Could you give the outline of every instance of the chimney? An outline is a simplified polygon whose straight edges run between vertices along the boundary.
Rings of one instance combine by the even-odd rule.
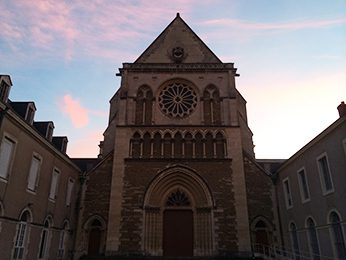
[[[340,105],[337,107],[339,114],[340,118],[346,115],[346,105],[344,101],[342,101]]]

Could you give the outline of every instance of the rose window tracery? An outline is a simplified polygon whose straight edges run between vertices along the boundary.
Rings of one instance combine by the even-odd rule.
[[[159,105],[161,110],[168,116],[182,118],[187,116],[191,114],[194,110],[197,105],[197,95],[195,91],[190,87],[186,83],[175,82],[168,85],[161,90],[159,97]]]

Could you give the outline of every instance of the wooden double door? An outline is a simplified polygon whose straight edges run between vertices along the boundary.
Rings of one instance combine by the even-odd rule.
[[[193,256],[194,237],[193,234],[194,233],[193,226],[193,211],[189,209],[165,209],[163,216],[163,252],[164,256]]]

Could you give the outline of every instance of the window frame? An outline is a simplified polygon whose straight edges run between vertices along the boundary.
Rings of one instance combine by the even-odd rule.
[[[50,188],[49,195],[48,197],[51,202],[55,202],[55,201],[57,197],[59,187],[60,177],[61,171],[56,167],[54,167],[52,173],[51,183]],[[55,178],[54,176],[57,176],[56,179],[54,190],[54,195],[53,192],[53,185]]]
[[[67,182],[66,193],[66,197],[65,204],[67,207],[71,205],[72,197],[72,193],[74,189],[75,183],[75,179],[74,179],[71,177],[69,177]],[[71,182],[72,183],[71,185],[73,186],[70,186],[70,184]]]
[[[311,199],[309,187],[309,184],[307,176],[305,167],[301,167],[297,172],[298,184],[300,190],[300,194],[302,203],[305,203],[310,201]],[[301,173],[303,172],[305,180],[307,196],[307,198],[305,198],[305,194],[303,181],[301,177]]]
[[[320,259],[321,255],[321,249],[320,244],[317,227],[316,222],[311,216],[308,216],[305,221],[306,228],[309,245],[309,250],[313,260],[314,258],[314,250],[312,240],[315,239],[316,239],[316,244],[317,248],[314,249],[317,249],[319,254],[318,255]],[[308,222],[309,220],[310,218],[314,226],[310,226]],[[312,232],[313,230],[316,236],[314,239],[312,236],[311,230]],[[313,229],[310,228],[313,227]]]
[[[334,192],[334,187],[332,175],[330,168],[328,156],[326,152],[325,152],[321,154],[316,158],[316,161],[319,174],[321,187],[323,196],[324,195],[327,195]],[[329,177],[331,185],[332,186],[331,189],[327,190],[326,184],[324,176],[324,173],[321,167],[321,163],[319,162],[324,158],[325,158]]]
[[[284,195],[285,197],[285,201],[286,209],[289,209],[293,207],[293,201],[291,187],[289,177],[285,177],[287,178],[284,178],[282,182],[283,186]],[[289,190],[287,191],[285,183],[287,183],[288,187]],[[290,200],[291,204],[289,204],[289,202]]]
[[[35,195],[38,186],[40,175],[42,164],[43,160],[41,155],[36,152],[33,152],[32,158],[29,170],[27,181],[27,191],[30,193],[34,193]],[[31,175],[31,171],[33,166],[33,160],[36,159],[39,161],[39,165],[37,170],[36,175],[34,186],[34,189],[31,189],[31,187],[29,187],[29,180]]]
[[[340,223],[342,223],[342,219],[340,214],[337,210],[333,209],[328,214],[327,218],[327,222],[329,225],[329,232],[332,244],[333,252],[335,259],[339,259],[338,255],[339,253],[336,243],[337,242],[335,238],[335,231],[333,227],[333,223],[331,220],[331,214],[334,213],[338,216],[339,220],[339,222],[335,224],[339,224],[338,226],[340,229],[343,240],[343,245],[345,250],[346,246],[346,242],[345,231],[343,225]]]
[[[12,168],[14,162],[16,151],[17,145],[18,143],[16,139],[11,135],[5,132],[2,137],[1,139],[0,148],[0,157],[1,155],[1,148],[4,141],[5,140],[7,139],[8,142],[12,143],[13,147],[13,148],[9,157],[9,159],[6,171],[6,175],[2,176],[0,173],[0,181],[7,183],[8,180],[11,174]]]

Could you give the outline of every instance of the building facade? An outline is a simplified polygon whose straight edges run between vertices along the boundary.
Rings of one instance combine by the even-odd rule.
[[[346,165],[346,106],[343,101],[338,107],[340,117],[331,125],[290,158],[278,169],[277,174],[278,178],[276,183],[282,227],[282,234],[285,247],[289,249],[295,254],[297,259],[300,255],[309,259],[346,259],[345,234],[346,204],[345,206],[346,190],[346,177],[345,173]]]
[[[67,137],[53,137],[54,126],[52,121],[43,122],[34,120],[36,109],[34,102],[13,102],[8,99],[12,85],[10,77],[6,75],[0,75],[0,249],[1,259],[71,259],[74,246],[76,221],[76,211],[79,189],[79,179],[80,171],[78,167],[73,164],[66,154]]]
[[[247,124],[246,102],[236,88],[235,79],[238,75],[233,63],[223,63],[201,40],[178,15],[134,63],[124,63],[118,74],[121,78],[121,86],[110,102],[109,124],[101,144],[101,160],[89,173],[82,207],[83,211],[77,241],[77,255],[114,254],[132,254],[165,256],[252,255],[251,240],[260,240],[266,243],[276,243],[274,213],[272,208],[274,189],[269,175],[256,163],[253,150],[252,133]]]

